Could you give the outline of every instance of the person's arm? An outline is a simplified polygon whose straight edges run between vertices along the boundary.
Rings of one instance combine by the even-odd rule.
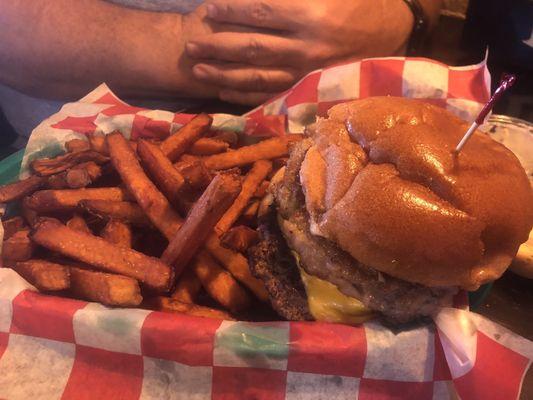
[[[257,103],[288,87],[286,82],[293,81],[312,70],[345,60],[379,56],[399,55],[404,52],[412,30],[414,18],[409,8],[403,0],[319,0],[297,1],[275,0],[213,0],[207,5],[208,15],[213,21],[245,25],[254,28],[255,32],[249,33],[220,32],[198,38],[187,44],[187,53],[199,61],[193,68],[194,75],[202,81],[219,84],[224,87],[218,95],[225,100],[239,103],[252,104]],[[420,0],[432,27],[436,23],[442,0]]]
[[[160,98],[183,96],[208,97],[216,93],[211,85],[202,85],[193,79],[184,49],[186,38],[196,37],[208,31],[201,18],[194,15],[184,16],[177,14],[148,12],[121,7],[99,0],[0,0],[0,82],[23,92],[36,96],[63,99],[79,97],[102,82],[108,83],[121,96],[148,96]]]

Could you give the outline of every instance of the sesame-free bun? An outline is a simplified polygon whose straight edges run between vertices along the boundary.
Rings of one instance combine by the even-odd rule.
[[[481,132],[476,132],[458,155],[453,155],[453,150],[470,125],[444,109],[421,101],[392,97],[374,97],[340,104],[330,109],[327,118],[320,119],[307,132],[315,140],[301,167],[300,177],[313,232],[332,241],[360,262],[395,277],[429,286],[458,286],[471,290],[499,277],[509,265],[521,243],[526,242],[533,223],[533,194],[526,173],[513,153]]]

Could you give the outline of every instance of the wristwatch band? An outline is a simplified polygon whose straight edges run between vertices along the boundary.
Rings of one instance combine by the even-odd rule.
[[[407,55],[417,55],[422,49],[425,41],[429,26],[427,17],[421,5],[419,0],[403,0],[410,9],[413,15],[414,19],[414,23],[412,31],[409,40],[407,50]]]

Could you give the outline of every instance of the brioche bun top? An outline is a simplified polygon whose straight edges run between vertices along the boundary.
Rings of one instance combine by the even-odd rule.
[[[526,173],[513,153],[478,130],[457,156],[453,150],[470,125],[442,108],[418,100],[390,97],[375,97],[336,105],[330,109],[327,118],[321,118],[307,130],[315,142],[307,153],[300,171],[300,177],[313,232],[332,241],[359,261],[389,275],[428,286],[458,286],[471,290],[497,278],[505,271],[521,244],[527,239],[533,223],[533,194]]]

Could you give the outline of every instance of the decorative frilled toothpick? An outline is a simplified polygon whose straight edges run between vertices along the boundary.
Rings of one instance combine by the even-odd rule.
[[[515,83],[516,79],[515,75],[508,74],[504,74],[497,89],[489,100],[485,105],[475,120],[471,125],[459,143],[456,147],[454,151],[455,154],[458,154],[475,131],[484,121],[489,112],[491,111],[495,104],[507,89],[511,87]]]

